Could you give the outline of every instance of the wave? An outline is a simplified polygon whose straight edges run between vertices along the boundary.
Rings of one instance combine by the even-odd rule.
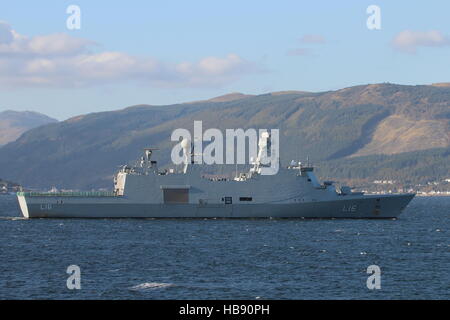
[[[28,220],[28,219],[24,217],[12,216],[0,216],[0,219],[3,220]]]
[[[141,284],[128,288],[131,290],[142,290],[157,289],[169,287],[174,286],[174,284],[168,283],[146,282],[148,283],[141,283]]]

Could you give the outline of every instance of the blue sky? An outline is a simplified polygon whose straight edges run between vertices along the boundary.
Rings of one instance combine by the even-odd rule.
[[[426,84],[450,81],[450,1],[365,1],[359,0],[343,1],[132,1],[120,2],[104,1],[18,1],[0,3],[0,111],[8,109],[38,111],[62,120],[78,114],[117,109],[136,104],[168,104],[209,98],[231,92],[258,94],[274,91],[289,90],[324,91],[360,84],[387,82],[406,84]],[[81,30],[68,30],[66,7],[77,4],[81,10]],[[365,11],[370,4],[381,8],[381,30],[369,30],[365,23],[369,16]]]

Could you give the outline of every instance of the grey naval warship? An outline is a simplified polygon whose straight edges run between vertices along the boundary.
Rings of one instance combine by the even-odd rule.
[[[352,192],[350,187],[337,188],[331,181],[319,182],[315,175],[313,166],[292,161],[288,167],[279,167],[277,174],[271,175],[260,174],[262,169],[261,152],[252,163],[248,172],[237,172],[234,178],[206,175],[202,172],[202,165],[196,164],[193,160],[185,162],[182,168],[158,170],[157,162],[151,159],[155,149],[147,148],[135,165],[123,165],[114,177],[114,192],[17,192],[18,200],[24,218],[395,218],[401,213],[412,199],[415,194],[402,194],[366,195],[361,192]]]

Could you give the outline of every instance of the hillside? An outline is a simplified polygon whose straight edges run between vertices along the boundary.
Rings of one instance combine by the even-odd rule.
[[[145,146],[153,146],[161,149],[156,156],[162,165],[170,163],[170,134],[176,127],[192,130],[194,120],[203,120],[204,129],[212,127],[224,130],[228,128],[280,128],[281,160],[284,165],[292,159],[304,159],[308,156],[314,162],[320,164],[319,175],[332,179],[342,177],[369,180],[395,175],[406,181],[430,181],[450,172],[449,150],[450,146],[449,128],[450,116],[450,86],[406,86],[390,84],[376,84],[351,87],[335,91],[316,93],[291,91],[253,96],[234,94],[232,99],[209,100],[168,106],[156,106],[142,105],[111,112],[94,113],[76,117],[63,122],[49,124],[29,131],[23,135],[15,142],[0,148],[0,176],[31,187],[57,187],[86,189],[111,186],[112,176],[118,165],[129,162],[137,158]]]
[[[0,146],[16,140],[21,134],[33,128],[50,123],[58,121],[45,115],[39,113],[28,111],[20,112],[7,110],[7,111],[0,112]]]

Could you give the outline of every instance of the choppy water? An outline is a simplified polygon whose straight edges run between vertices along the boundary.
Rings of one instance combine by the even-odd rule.
[[[83,299],[87,298],[110,299],[359,299],[450,299],[450,197],[416,198],[398,220],[171,220],[133,219],[111,220],[42,219],[22,220],[14,196],[0,196],[0,299]],[[67,267],[74,264],[81,268],[81,290],[70,290],[66,288]],[[374,264],[381,268],[381,290],[368,290],[366,284],[368,266]]]

